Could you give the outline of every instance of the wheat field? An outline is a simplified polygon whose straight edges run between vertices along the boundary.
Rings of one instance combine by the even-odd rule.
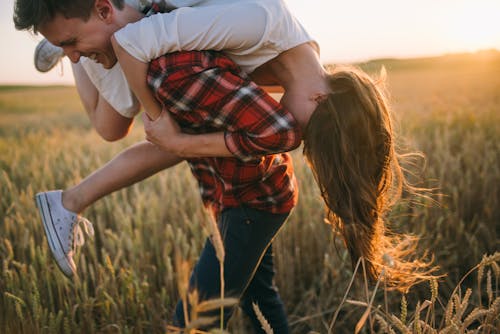
[[[275,244],[276,281],[287,308],[292,333],[487,333],[500,333],[500,299],[499,295],[500,261],[500,53],[493,51],[425,59],[379,60],[360,65],[373,74],[385,65],[401,151],[421,151],[426,158],[408,162],[409,177],[415,185],[435,189],[432,199],[406,197],[389,215],[393,231],[419,235],[420,253],[429,252],[445,277],[415,287],[406,295],[365,283],[361,269],[354,273],[343,245],[323,220],[324,212],[317,188],[299,149],[293,153],[300,190],[299,203]],[[104,198],[83,213],[94,224],[95,234],[76,254],[79,280],[70,281],[61,274],[51,257],[33,198],[37,191],[63,188],[73,185],[128,146],[144,138],[139,120],[126,140],[116,143],[105,143],[92,129],[73,87],[25,87],[3,86],[0,92],[0,333],[165,333],[179,294],[181,271],[176,257],[182,259],[183,266],[193,266],[206,236],[201,226],[208,218],[202,207],[196,185],[185,163]],[[245,317],[237,310],[228,330],[232,333],[249,333]]]

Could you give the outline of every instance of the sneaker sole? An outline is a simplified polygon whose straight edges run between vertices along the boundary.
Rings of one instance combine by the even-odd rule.
[[[36,204],[38,208],[43,224],[49,247],[56,262],[60,270],[68,277],[72,277],[75,273],[76,269],[71,264],[64,253],[62,243],[59,238],[56,232],[56,228],[53,221],[49,204],[45,194],[42,193],[35,196],[36,200]]]
[[[61,58],[59,58],[46,66],[47,67],[40,67],[40,64],[37,63],[37,59],[39,58],[39,53],[48,42],[47,40],[44,40],[38,44],[35,50],[34,55],[34,65],[38,72],[44,73],[48,72],[55,67]]]

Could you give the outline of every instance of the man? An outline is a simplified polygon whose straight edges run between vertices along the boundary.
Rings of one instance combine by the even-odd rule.
[[[168,11],[183,5],[183,7],[170,12],[152,16],[121,29],[117,38],[122,47],[139,61],[146,63],[166,53],[184,50],[222,50],[259,84],[287,86],[283,100],[304,129],[307,122],[307,115],[314,109],[317,96],[327,92],[328,88],[324,81],[325,73],[318,59],[318,45],[292,15],[283,0],[241,0],[236,2],[224,0],[167,0],[161,2]],[[122,116],[129,120],[138,113],[138,106],[135,98],[131,93],[118,63],[107,71],[84,56],[73,66],[77,87],[93,123],[101,136],[108,140],[118,140],[128,133],[127,121],[120,127],[118,122],[106,122],[106,117],[117,116],[107,113],[106,101]],[[49,70],[63,54],[62,49],[42,40],[35,53],[35,66],[43,71]],[[126,0],[125,3],[144,13],[148,12],[147,3],[152,1]],[[102,124],[115,124],[115,128],[106,127]]]
[[[212,210],[222,231],[226,253],[226,286],[232,295],[242,299],[243,307],[254,321],[257,331],[260,327],[250,304],[256,301],[276,332],[287,332],[287,324],[282,303],[273,285],[272,240],[281,227],[297,199],[297,189],[290,158],[287,154],[263,155],[292,149],[300,145],[300,131],[293,117],[247,78],[229,58],[210,52],[187,52],[168,55],[152,62],[148,75],[150,84],[165,108],[191,134],[177,133],[177,139],[182,138],[184,145],[180,155],[187,159],[199,183],[204,204]],[[19,28],[31,28],[42,33],[53,44],[61,46],[72,61],[78,61],[81,55],[99,62],[105,68],[111,69],[117,61],[110,39],[113,33],[128,23],[140,19],[142,15],[130,7],[112,3],[108,0],[66,4],[50,3],[44,8],[30,8],[25,0],[17,0],[15,24]],[[64,242],[57,244],[62,239],[71,242],[75,217],[61,205],[61,192],[50,192],[37,195],[37,199],[53,254],[62,270],[70,277],[75,271],[72,249]],[[218,294],[217,271],[218,265],[213,246],[207,242],[191,279],[191,288],[197,288],[202,299],[215,298]],[[116,166],[123,171],[123,160],[119,157],[82,183],[94,179],[96,188],[100,186],[94,175],[114,175]],[[181,160],[166,153],[167,159],[163,158],[164,168]],[[176,321],[183,326],[184,314],[179,303],[176,313]],[[128,151],[125,165],[129,166],[140,162]],[[124,173],[135,181],[138,175],[128,169]],[[151,150],[154,160],[163,154]]]

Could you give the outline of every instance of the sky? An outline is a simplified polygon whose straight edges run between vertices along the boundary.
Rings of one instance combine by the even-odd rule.
[[[500,50],[500,0],[421,0],[417,1],[399,0],[285,0],[291,10],[315,39],[319,42],[321,49],[321,59],[323,63],[348,62],[356,62],[379,58],[403,58],[440,55],[449,53],[468,52],[494,48]],[[25,31],[15,31],[12,18],[14,0],[0,0],[0,84],[74,84],[70,64],[66,57],[62,67],[57,67],[49,73],[38,73],[33,66],[33,52],[41,36],[35,36]]]

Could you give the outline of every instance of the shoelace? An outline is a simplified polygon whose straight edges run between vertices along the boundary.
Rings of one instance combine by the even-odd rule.
[[[79,247],[84,245],[85,241],[84,235],[80,226],[82,224],[83,224],[83,228],[85,232],[89,237],[93,237],[94,235],[94,229],[92,224],[90,221],[83,217],[78,217],[73,230],[74,240],[74,244],[73,248],[75,248],[75,245]]]

